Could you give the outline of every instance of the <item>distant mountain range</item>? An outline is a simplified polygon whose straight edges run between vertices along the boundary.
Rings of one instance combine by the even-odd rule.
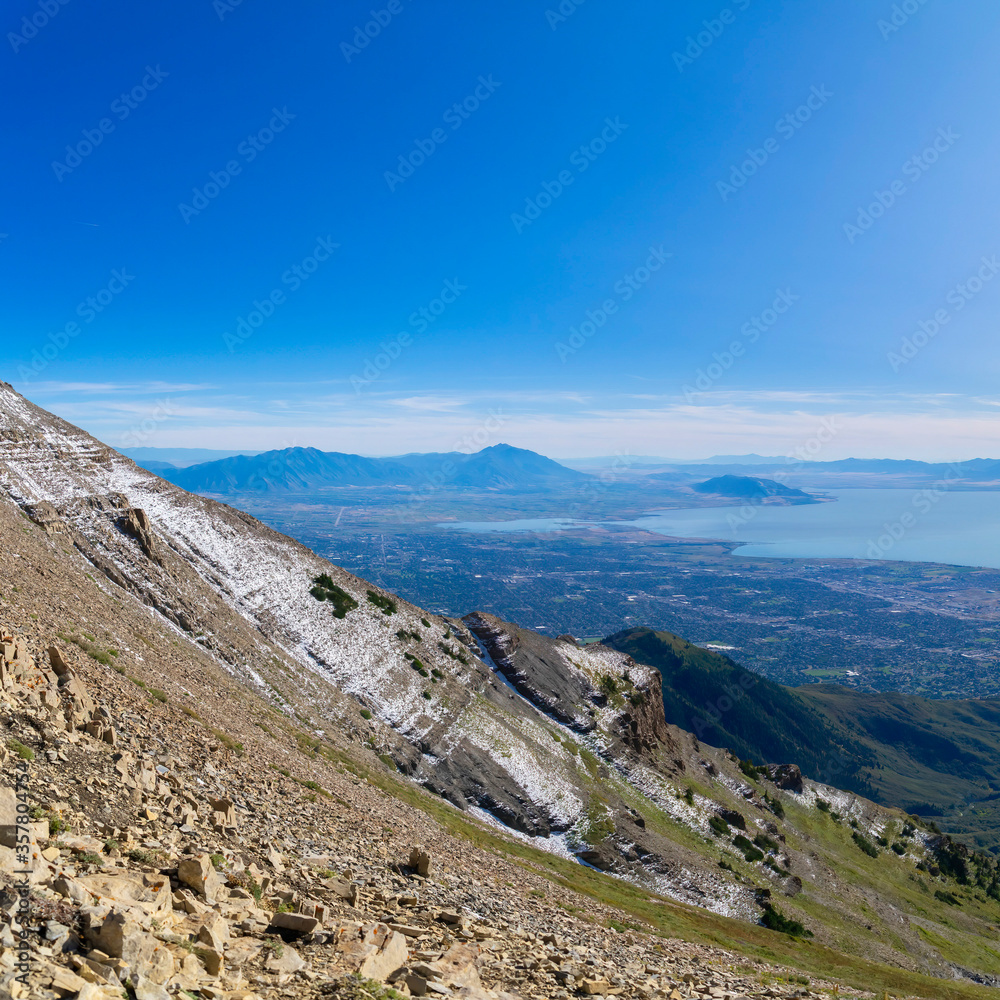
[[[672,464],[685,465],[777,465],[789,463],[794,460],[779,456],[762,456],[751,452],[751,454],[735,456],[731,455],[712,456],[706,459],[677,461]]]
[[[453,453],[409,454],[392,458],[368,458],[357,455],[323,451],[313,448],[294,448],[265,452],[254,456],[238,455],[181,469],[163,467],[161,463],[136,460],[138,464],[191,492],[222,494],[255,491],[308,491],[330,487],[420,487],[497,489],[518,488],[548,488],[588,482],[592,476],[565,467],[531,451],[500,443],[473,454]]]
[[[1000,481],[1000,459],[979,458],[954,464],[892,459],[855,459],[791,464],[792,460],[755,455],[719,456],[704,463],[613,459],[570,460],[572,468],[529,450],[501,444],[473,453],[418,453],[379,458],[300,447],[258,453],[215,451],[208,449],[135,448],[126,452],[138,465],[192,492],[222,494],[257,492],[307,492],[328,487],[418,488],[547,490],[593,482],[596,475],[611,469],[615,483],[647,485],[759,502],[782,500],[789,503],[816,502],[813,496],[784,482],[793,473],[797,484],[809,488],[864,487],[922,485],[951,481],[989,488]]]
[[[786,458],[766,460],[756,456],[745,456],[728,461],[707,462],[698,466],[701,471],[722,473],[736,471],[745,466],[755,466],[755,472],[786,471],[793,465],[796,473],[854,473],[905,476],[926,476],[941,479],[968,479],[982,481],[1000,479],[1000,459],[979,458],[957,463],[930,463],[914,460],[886,459],[858,459],[852,458],[826,462],[801,462]],[[694,471],[695,466],[686,464],[678,467],[687,472]]]

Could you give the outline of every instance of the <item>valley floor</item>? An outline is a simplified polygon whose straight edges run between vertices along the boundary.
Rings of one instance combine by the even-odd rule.
[[[600,637],[634,624],[666,629],[702,644],[714,643],[746,666],[785,684],[832,682],[869,690],[893,690],[933,697],[1000,697],[1000,571],[904,562],[745,558],[732,555],[729,543],[668,538],[642,531],[603,527],[553,533],[473,534],[434,527],[437,519],[451,509],[466,517],[476,504],[464,496],[452,506],[438,497],[428,516],[418,519],[411,505],[380,495],[378,500],[345,489],[323,497],[230,497],[226,499],[332,560],[427,608],[452,615],[480,609],[552,636]]]

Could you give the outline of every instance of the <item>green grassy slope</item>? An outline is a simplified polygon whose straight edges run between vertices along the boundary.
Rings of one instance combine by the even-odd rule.
[[[635,627],[606,638],[603,642],[662,672],[666,721],[695,733],[704,742],[731,750],[742,758],[760,762],[795,763],[809,777],[934,820],[948,832],[974,846],[1000,852],[1000,701],[937,701],[893,693],[860,692],[832,685],[782,686],[745,669],[727,657],[692,645],[674,634]]]

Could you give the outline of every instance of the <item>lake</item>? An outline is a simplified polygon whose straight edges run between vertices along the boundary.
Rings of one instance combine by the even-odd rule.
[[[480,533],[494,531],[559,531],[588,524],[628,524],[659,534],[689,538],[714,538],[743,542],[736,551],[741,555],[771,557],[888,559],[1000,568],[1000,492],[929,489],[845,489],[832,492],[837,502],[794,506],[768,506],[686,508],[653,513],[628,521],[585,522],[568,519],[529,519],[500,522],[457,522],[439,526]]]

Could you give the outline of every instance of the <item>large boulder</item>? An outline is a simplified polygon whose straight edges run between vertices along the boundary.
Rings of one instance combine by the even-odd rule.
[[[442,981],[445,985],[455,988],[481,988],[482,984],[477,968],[478,950],[468,944],[455,943],[437,961],[430,963],[430,967],[440,972]]]
[[[364,978],[384,981],[407,963],[408,955],[405,937],[382,923],[362,925],[351,923],[340,926],[336,933],[336,947],[346,965]]]
[[[102,917],[99,910],[93,908],[83,911],[88,920],[84,935],[91,945],[113,958],[120,959],[132,972],[141,973],[155,983],[163,984],[173,975],[175,964],[171,952],[153,936],[145,931],[136,916],[126,910],[112,910]]]
[[[180,860],[178,867],[178,878],[183,884],[187,885],[210,903],[215,903],[219,900],[224,884],[208,854],[202,853],[193,857]]]
[[[798,793],[802,793],[804,789],[803,778],[799,766],[794,764],[769,764],[764,768],[769,778],[778,788]]]
[[[111,905],[120,910],[136,910],[148,917],[159,918],[172,912],[173,906],[169,880],[166,876],[140,874],[124,871],[110,871],[91,875],[80,876],[75,881],[99,903]]]

